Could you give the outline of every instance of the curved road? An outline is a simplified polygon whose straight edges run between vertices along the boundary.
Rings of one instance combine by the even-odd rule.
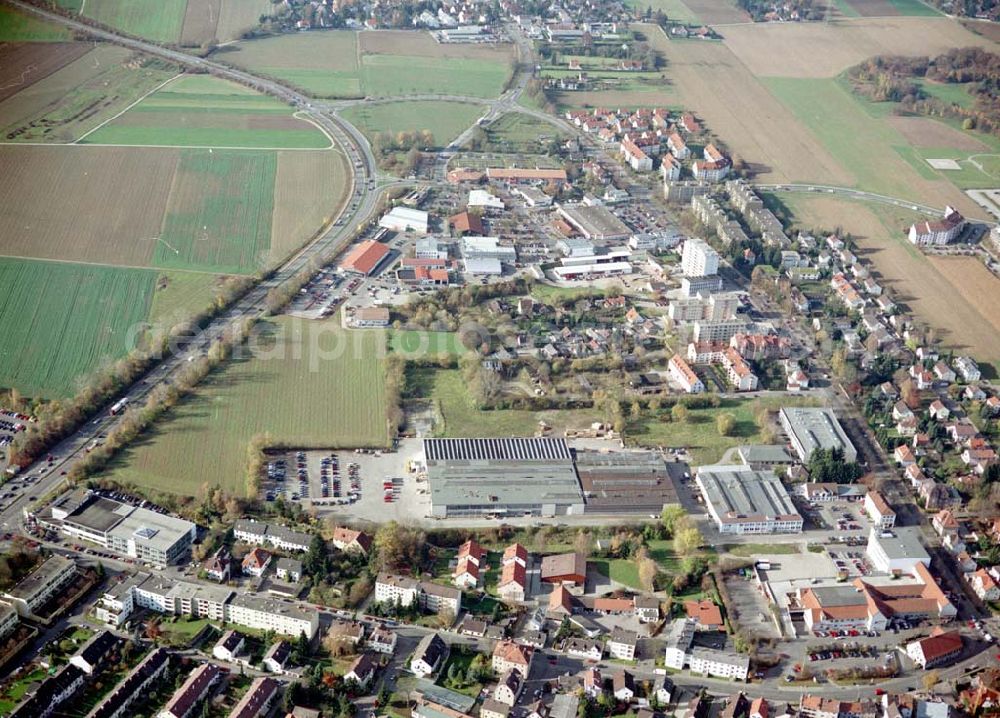
[[[943,208],[925,205],[902,199],[846,187],[812,184],[767,184],[753,183],[754,188],[765,191],[801,193],[832,194],[851,199],[875,202],[920,212],[936,217],[940,216]]]

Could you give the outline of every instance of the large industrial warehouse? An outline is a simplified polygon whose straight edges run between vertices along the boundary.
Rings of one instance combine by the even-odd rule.
[[[726,534],[801,533],[804,521],[778,477],[772,471],[754,471],[743,465],[726,466],[719,465],[698,468],[696,482],[701,491],[708,509],[720,532]]]
[[[683,474],[684,465],[675,462],[667,463],[656,452],[615,452],[577,451],[576,456],[576,467],[586,502],[588,512],[660,512],[665,504],[678,504],[676,484]]]
[[[782,426],[800,459],[807,463],[815,449],[841,449],[845,462],[851,463],[857,461],[857,452],[838,421],[832,410],[825,408],[797,408],[785,407],[780,410],[779,415]]]
[[[529,515],[549,516],[584,513],[584,502],[570,451],[564,439],[550,438],[479,438],[475,439],[425,439],[423,445],[430,489],[433,516],[445,517],[494,515],[498,516]]]

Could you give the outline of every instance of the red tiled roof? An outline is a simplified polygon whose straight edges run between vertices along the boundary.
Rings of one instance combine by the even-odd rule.
[[[390,252],[388,246],[373,240],[368,240],[358,244],[345,256],[340,265],[343,269],[364,274],[368,274],[378,266]]]

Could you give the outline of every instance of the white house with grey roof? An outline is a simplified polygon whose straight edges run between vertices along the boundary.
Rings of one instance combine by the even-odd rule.
[[[802,531],[803,521],[781,481],[772,471],[755,471],[744,465],[714,465],[697,468],[696,482],[704,498],[709,512],[722,534],[755,534],[798,533]]]
[[[778,414],[783,428],[800,459],[807,463],[815,449],[838,449],[842,451],[845,463],[854,463],[857,459],[857,452],[831,409],[819,407],[811,408],[783,407]]]

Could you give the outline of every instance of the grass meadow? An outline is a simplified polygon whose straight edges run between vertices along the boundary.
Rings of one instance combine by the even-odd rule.
[[[161,491],[193,495],[205,481],[242,495],[246,490],[245,470],[248,443],[256,434],[269,433],[275,441],[298,447],[348,448],[361,446],[384,447],[389,442],[386,418],[383,349],[385,334],[377,331],[345,332],[335,318],[325,322],[303,322],[285,317],[261,325],[258,354],[230,360],[120,456],[108,474],[119,480]]]
[[[379,104],[354,106],[343,111],[343,117],[362,130],[369,139],[379,132],[399,133],[397,132],[430,129],[438,146],[444,146],[477,121],[484,111],[482,106],[469,103],[424,101],[401,101]]]
[[[143,100],[123,115],[87,137],[85,142],[97,144],[153,145],[252,148],[326,148],[331,144],[326,135],[310,123],[294,117],[288,106],[274,98],[256,93],[239,85],[208,76],[183,76]]]
[[[78,379],[100,367],[103,362],[121,357],[133,347],[134,334],[129,330],[146,320],[157,274],[153,271],[2,258],[0,262],[0,333],[5,338],[0,353],[0,387],[15,386],[26,395],[62,398],[75,393]]]
[[[457,333],[449,332],[439,332],[412,330],[393,330],[390,334],[389,346],[391,351],[403,354],[409,357],[426,356],[432,356],[440,354],[462,354],[468,351],[462,344]]]

